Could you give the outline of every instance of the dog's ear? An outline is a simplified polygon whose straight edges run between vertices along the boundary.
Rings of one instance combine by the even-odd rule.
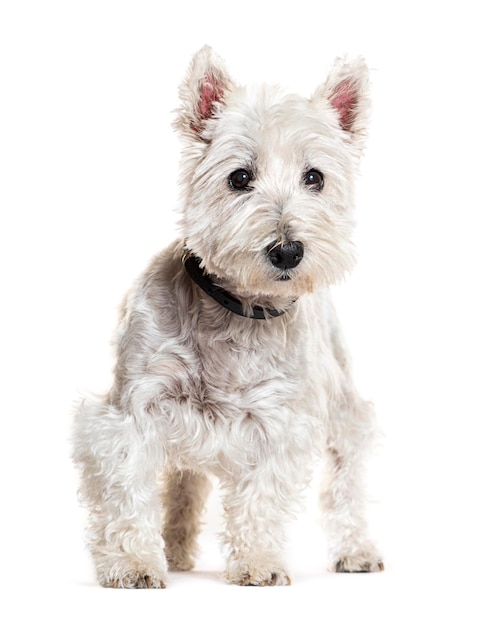
[[[204,141],[208,141],[206,130],[207,121],[217,116],[224,104],[225,98],[233,87],[233,82],[230,78],[221,59],[210,47],[205,45],[196,54],[193,58],[184,81],[179,87],[180,106],[177,110],[175,126],[185,138]]]
[[[359,57],[351,62],[346,59],[338,59],[334,65],[325,83],[318,88],[313,96],[312,101],[320,107],[326,102],[333,109],[339,126],[350,143],[360,150],[362,149],[367,132],[370,108],[369,89],[369,73],[368,68],[363,58]]]

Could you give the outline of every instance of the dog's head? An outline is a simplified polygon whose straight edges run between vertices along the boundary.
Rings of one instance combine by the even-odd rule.
[[[180,174],[183,196],[182,228],[187,248],[202,260],[206,270],[239,294],[260,294],[270,297],[298,296],[317,287],[331,284],[342,278],[354,263],[354,250],[351,242],[354,176],[365,136],[369,105],[367,68],[362,60],[337,62],[324,84],[318,87],[311,98],[287,94],[275,86],[244,87],[235,85],[221,61],[209,47],[204,47],[194,57],[185,80],[180,88],[181,105],[177,113],[176,125],[185,143]]]

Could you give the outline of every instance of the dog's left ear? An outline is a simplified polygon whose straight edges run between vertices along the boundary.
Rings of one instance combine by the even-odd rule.
[[[351,62],[345,59],[338,59],[332,69],[325,83],[318,87],[311,100],[320,107],[327,103],[334,111],[338,125],[345,132],[345,136],[350,144],[361,151],[367,132],[370,108],[369,89],[369,70],[363,58],[359,57]]]
[[[192,60],[185,79],[178,89],[181,103],[177,111],[175,126],[186,139],[208,141],[206,129],[208,120],[217,116],[224,104],[226,96],[232,89],[234,85],[226,70],[223,61],[209,46],[206,45],[196,53]]]

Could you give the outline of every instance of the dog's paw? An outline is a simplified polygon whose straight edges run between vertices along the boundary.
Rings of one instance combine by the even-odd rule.
[[[169,571],[189,571],[193,569],[195,565],[195,561],[187,555],[168,555],[167,559]]]
[[[287,586],[291,585],[291,581],[290,577],[286,574],[282,572],[273,572],[266,578],[260,578],[252,577],[250,573],[246,573],[243,577],[238,584],[241,586]]]
[[[227,572],[226,577],[227,581],[232,584],[236,584],[242,586],[256,586],[260,587],[269,586],[287,586],[291,585],[291,580],[289,576],[281,567],[275,566],[271,567],[259,567],[237,568],[231,569]]]
[[[146,574],[142,574],[134,570],[131,570],[118,577],[107,580],[101,583],[103,586],[112,588],[131,589],[162,589],[166,588],[166,584],[163,579],[156,575]]]
[[[336,561],[333,568],[336,573],[361,573],[378,572],[384,570],[384,565],[382,561],[378,559],[366,559],[359,557],[343,557]]]

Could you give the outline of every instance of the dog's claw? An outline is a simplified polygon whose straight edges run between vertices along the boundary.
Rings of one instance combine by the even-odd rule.
[[[166,588],[166,584],[161,580],[155,577],[148,575],[136,575],[132,574],[123,577],[122,579],[116,579],[104,585],[108,587],[118,589],[162,589]]]
[[[378,561],[375,565],[367,561],[359,564],[353,568],[347,566],[345,560],[341,559],[336,563],[335,568],[335,572],[340,573],[367,573],[380,571],[384,571],[384,565],[382,561]]]
[[[250,574],[245,574],[239,583],[241,587],[242,586],[251,586],[255,587],[274,586],[280,585],[291,586],[291,578],[287,575],[279,575],[275,572],[273,572],[270,577],[271,578],[260,580],[262,581],[256,582],[252,581]]]

